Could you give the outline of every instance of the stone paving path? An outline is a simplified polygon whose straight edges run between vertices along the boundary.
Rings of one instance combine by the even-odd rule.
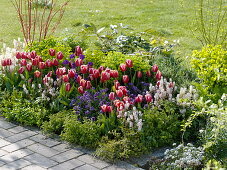
[[[137,170],[141,169],[125,162],[119,162],[115,164],[110,164],[103,161],[97,159],[91,156],[90,152],[86,151],[76,148],[72,148],[67,144],[53,139],[47,138],[37,129],[33,129],[19,126],[8,122],[0,117],[0,170],[59,170],[69,170],[73,169],[78,170],[96,170],[100,169],[107,170],[115,170],[128,169]]]

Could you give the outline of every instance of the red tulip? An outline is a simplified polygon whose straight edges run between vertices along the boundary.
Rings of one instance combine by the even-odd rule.
[[[24,67],[20,67],[20,69],[18,71],[19,74],[24,74],[22,73],[26,70],[25,69]]]
[[[101,67],[100,65],[99,70],[100,73],[106,69],[102,66]]]
[[[107,112],[111,113],[113,110],[112,106],[108,106],[107,108]]]
[[[64,73],[63,69],[62,68],[58,68],[56,71],[56,75],[59,77],[63,75]]]
[[[49,71],[47,75],[45,76],[50,77],[52,76],[52,71],[50,71],[50,73]]]
[[[129,102],[130,98],[128,96],[124,96],[126,97],[123,97],[123,101],[125,102]]]
[[[158,70],[158,66],[156,64],[152,66],[152,72],[157,72]]]
[[[82,74],[86,74],[88,71],[88,66],[86,65],[81,65],[80,70],[80,71]]]
[[[141,71],[138,71],[137,74],[137,78],[141,78],[143,76]]]
[[[93,74],[94,72],[94,68],[89,68],[89,74]]]
[[[99,70],[95,69],[93,72],[93,77],[95,78],[99,78],[100,77],[100,73]]]
[[[115,98],[115,94],[116,93],[112,92],[109,94],[109,98],[110,100],[114,100]]]
[[[48,83],[48,77],[46,75],[43,79],[43,83],[45,84]]]
[[[81,94],[85,93],[84,92],[84,90],[82,86],[79,86],[78,88],[78,92]]]
[[[68,75],[64,75],[63,74],[62,79],[64,82],[69,82],[69,78]]]
[[[79,46],[77,46],[75,50],[75,55],[78,56],[82,55],[83,53],[83,51],[81,47]]]
[[[54,58],[52,62],[52,63],[54,66],[58,66],[59,64],[58,60]]]
[[[105,72],[110,73],[111,71],[111,69],[107,68],[106,67]]]
[[[12,65],[12,60],[10,59],[4,59],[6,60],[6,64],[9,66]]]
[[[126,86],[119,86],[118,89],[121,90],[122,90],[123,94],[126,95],[127,95],[127,90]]]
[[[120,85],[120,83],[116,80],[115,82],[114,80],[114,85],[116,90],[118,90],[118,88]]]
[[[117,70],[111,70],[110,72],[110,76],[113,78],[118,78],[119,74]]]
[[[47,59],[45,63],[47,67],[52,67],[53,64],[51,60],[48,59],[48,61]]]
[[[160,80],[162,76],[162,73],[158,70],[155,77],[157,79],[155,80]]]
[[[122,77],[123,81],[123,83],[128,83],[129,81],[129,76],[127,75],[123,75],[123,79]]]
[[[37,66],[39,62],[38,59],[31,59],[31,61],[33,66]]]
[[[116,93],[119,98],[123,97],[123,91],[121,90],[116,90]]]
[[[62,52],[60,52],[62,51],[58,52],[56,58],[59,60],[63,59],[64,56]]]
[[[30,54],[31,58],[34,59],[37,55],[36,51],[32,51]]]
[[[37,70],[37,71],[34,72],[34,76],[38,78],[41,76],[41,72]]]
[[[5,59],[3,60],[1,60],[2,67],[3,66],[7,66],[7,63]]]
[[[127,70],[127,65],[125,64],[120,64],[120,69],[123,73],[124,72]]]
[[[74,78],[76,73],[75,70],[68,70],[68,74],[69,78]]]
[[[86,85],[86,89],[90,89],[92,87],[91,82],[92,81],[87,81]]]
[[[32,65],[31,64],[27,64],[26,67],[26,68],[28,71],[32,71]]]
[[[104,82],[110,79],[110,73],[103,71],[101,74],[101,82]]]
[[[80,81],[80,86],[83,86],[81,87],[86,88],[87,82],[86,80],[82,79]]]
[[[22,59],[20,62],[21,66],[26,66],[27,64],[27,63],[26,59]]]
[[[150,75],[152,75],[150,70],[149,69],[146,73],[147,76],[150,77],[152,76]]]
[[[79,74],[76,79],[77,83],[81,83],[80,82],[82,78]]]
[[[56,53],[54,49],[49,49],[49,55],[51,56],[55,56],[55,52]]]
[[[38,66],[39,66],[39,69],[45,69],[46,65],[45,62],[40,62]]]
[[[139,95],[135,98],[135,102],[138,103],[142,103],[143,97],[142,95],[138,94]]]
[[[83,64],[83,60],[79,58],[77,58],[75,62],[75,65],[78,67],[82,65]]]
[[[26,52],[22,52],[21,55],[22,60],[23,59],[27,59],[27,53]]]
[[[126,61],[127,68],[128,66],[129,68],[133,67],[133,63],[132,60],[128,59]]]
[[[103,105],[102,104],[101,109],[103,113],[107,112],[108,105],[107,107],[107,105]]]
[[[151,94],[146,94],[145,97],[147,103],[148,103],[152,102],[152,98]]]
[[[70,83],[66,83],[65,88],[66,91],[70,91],[71,87]]]
[[[116,101],[115,99],[114,104],[117,108],[118,111],[122,111],[123,110],[125,105],[123,101],[117,100]]]
[[[37,61],[39,62],[43,62],[42,58],[40,56],[36,56],[35,59],[39,60]]]
[[[16,57],[17,59],[21,59],[22,57],[22,56],[21,52],[16,52]]]

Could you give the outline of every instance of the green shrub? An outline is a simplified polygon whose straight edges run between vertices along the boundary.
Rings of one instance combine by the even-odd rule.
[[[61,51],[63,53],[64,57],[65,58],[69,56],[70,54],[71,48],[68,44],[61,42],[63,41],[59,38],[54,37],[50,37],[46,39],[45,39],[40,42],[33,42],[32,46],[28,46],[26,47],[26,51],[36,51],[37,54],[41,56],[44,61],[48,59],[52,59],[53,57],[49,55],[49,49],[53,49],[57,52]]]
[[[13,93],[6,93],[3,97],[0,106],[0,113],[6,118],[11,121],[15,121],[25,125],[30,125],[30,126],[34,125],[41,126],[44,120],[47,118],[48,114],[47,110],[43,107],[31,101],[24,99],[21,92],[13,91]]]
[[[143,140],[144,145],[148,148],[158,147],[171,144],[179,139],[181,133],[180,132],[180,128],[181,122],[179,119],[180,116],[177,114],[177,110],[176,105],[175,107],[173,103],[169,103],[164,107],[160,109],[161,108],[156,107],[150,110],[145,110],[143,116],[143,126],[142,130]]]
[[[210,45],[205,47],[200,51],[194,51],[193,53],[193,57],[194,57],[191,62],[193,67],[197,73],[201,81],[197,86],[199,90],[201,95],[214,101],[218,101],[219,97],[220,98],[223,93],[227,93],[227,62],[227,51],[220,46],[218,45],[216,46],[212,46]]]
[[[67,111],[62,111],[55,114],[49,116],[49,120],[43,123],[42,127],[41,127],[44,133],[51,134],[55,134],[60,135],[63,130],[64,123],[68,116],[73,115],[71,114],[75,114],[71,111],[65,110]]]
[[[65,121],[64,125],[64,129],[61,135],[62,139],[74,144],[76,144],[90,148],[95,148],[98,146],[98,142],[99,142],[101,138],[101,134],[99,125],[95,124],[97,123],[90,120],[86,120],[86,118],[83,122],[79,121],[76,115],[72,115],[74,116],[68,116]]]

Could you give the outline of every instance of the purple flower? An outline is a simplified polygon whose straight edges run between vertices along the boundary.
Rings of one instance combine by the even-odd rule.
[[[69,63],[69,61],[67,60],[65,60],[61,63],[64,65],[68,65]]]
[[[93,66],[93,62],[88,62],[87,66],[88,65],[89,66]]]
[[[85,57],[85,55],[80,54],[79,58],[83,60]]]
[[[71,54],[70,56],[70,60],[71,59],[75,58],[75,54]]]

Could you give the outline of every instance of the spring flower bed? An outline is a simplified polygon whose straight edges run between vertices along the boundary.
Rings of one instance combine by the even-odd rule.
[[[16,121],[22,124],[40,126],[44,132],[51,135],[55,134],[60,135],[62,139],[74,144],[95,149],[96,156],[109,160],[124,159],[140,155],[149,151],[154,148],[169,145],[175,142],[180,143],[181,139],[188,141],[198,140],[198,129],[205,124],[205,119],[201,117],[190,125],[190,129],[182,133],[181,128],[185,123],[193,114],[192,113],[201,109],[201,103],[196,103],[199,97],[196,88],[192,86],[184,87],[178,87],[168,74],[163,73],[157,64],[155,59],[141,55],[127,55],[120,52],[98,52],[84,51],[80,46],[76,46],[70,53],[56,50],[56,48],[44,49],[47,53],[43,57],[39,52],[33,51],[24,51],[21,43],[15,41],[16,49],[5,48],[1,62],[2,66],[1,82],[1,105],[0,110],[2,115],[12,121]],[[184,162],[179,157],[180,160],[174,158],[175,164],[168,163],[168,165],[180,164],[179,167],[184,167]],[[196,165],[201,165],[201,161],[199,157],[199,163],[195,162]]]

